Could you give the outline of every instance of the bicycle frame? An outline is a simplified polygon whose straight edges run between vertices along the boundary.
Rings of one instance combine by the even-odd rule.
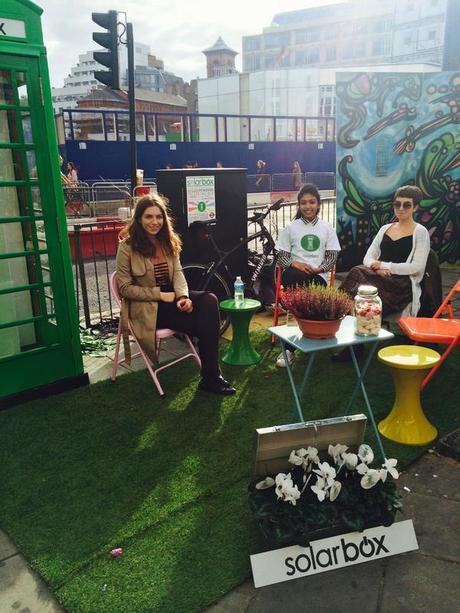
[[[211,232],[209,235],[209,239],[215,252],[220,259],[217,261],[213,261],[207,271],[207,279],[202,290],[206,290],[213,274],[223,268],[228,278],[231,278],[230,272],[225,262],[230,256],[245,245],[254,240],[260,238],[265,238],[267,242],[264,245],[263,253],[261,254],[261,258],[256,267],[249,281],[246,285],[247,290],[251,290],[271,252],[274,253],[275,243],[272,236],[265,226],[262,219],[258,222],[261,226],[260,230],[250,235],[229,251],[224,251],[219,248]]]

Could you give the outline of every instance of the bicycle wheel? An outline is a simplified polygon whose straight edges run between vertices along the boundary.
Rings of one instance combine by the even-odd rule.
[[[219,303],[223,300],[231,298],[231,294],[230,289],[227,283],[220,274],[215,271],[210,278],[207,272],[208,268],[201,264],[188,264],[183,267],[183,272],[189,289],[199,291],[206,290],[216,295]],[[228,327],[230,323],[230,317],[228,312],[220,310],[220,323],[219,334],[222,335]]]

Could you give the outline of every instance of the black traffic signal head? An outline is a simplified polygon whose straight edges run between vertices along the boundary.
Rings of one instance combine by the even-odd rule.
[[[92,20],[98,25],[107,30],[107,32],[94,32],[92,37],[95,42],[108,50],[104,52],[97,51],[93,53],[94,60],[108,68],[108,71],[95,71],[94,75],[97,80],[113,89],[120,89],[119,67],[118,54],[118,41],[117,28],[118,16],[117,11],[112,10],[106,13],[92,13]]]

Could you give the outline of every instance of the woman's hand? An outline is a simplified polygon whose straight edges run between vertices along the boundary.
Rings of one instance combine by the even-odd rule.
[[[183,312],[189,313],[193,311],[193,304],[190,298],[186,297],[182,297],[177,301],[176,305],[179,310]]]
[[[380,268],[380,269],[375,270],[376,274],[383,277],[389,277],[391,276],[391,272],[389,270]]]
[[[161,292],[160,290],[160,301],[168,303],[170,303],[174,302],[175,298],[175,293],[173,292]]]
[[[315,274],[320,270],[316,267],[312,265],[298,261],[293,261],[291,264],[292,267],[297,269],[306,274],[311,274],[309,275]]]
[[[381,266],[381,262],[379,261],[374,261],[370,264],[370,268],[375,271],[379,270]]]

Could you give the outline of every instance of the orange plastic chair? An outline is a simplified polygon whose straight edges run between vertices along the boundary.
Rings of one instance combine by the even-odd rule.
[[[141,356],[152,379],[161,397],[166,396],[161,386],[157,376],[159,372],[189,357],[193,357],[201,368],[201,362],[197,352],[189,336],[183,333],[180,333],[189,348],[188,352],[160,366],[152,366],[151,361],[138,342],[132,330],[131,323],[128,321],[129,334],[133,339],[139,351],[131,357]],[[119,360],[119,354],[122,337],[122,326],[120,317],[116,341],[114,361],[112,371],[112,382],[116,379],[117,372],[119,367],[126,359]],[[168,328],[156,328],[156,356],[158,362],[159,360],[162,340],[176,334],[176,331]],[[116,277],[116,271],[110,276],[110,284],[111,290],[117,304],[121,307],[121,298],[118,287]]]
[[[274,327],[278,325],[280,309],[280,299],[281,287],[282,269],[278,263],[276,266],[275,279],[275,300],[274,305],[273,320],[272,324]],[[329,286],[334,287],[335,278],[335,274],[336,270],[334,266],[329,275]],[[272,336],[271,342],[273,346],[275,343],[275,335]]]
[[[446,296],[444,300],[432,318],[421,318],[409,317],[400,319],[399,324],[404,333],[412,340],[418,343],[434,343],[447,345],[446,350],[442,353],[440,361],[430,370],[424,378],[421,384],[421,389],[423,389],[433,377],[441,365],[446,359],[451,351],[456,347],[460,350],[460,319],[455,319],[452,302],[453,298],[460,290],[460,280],[458,280]],[[440,318],[442,314],[447,314],[447,318]]]

